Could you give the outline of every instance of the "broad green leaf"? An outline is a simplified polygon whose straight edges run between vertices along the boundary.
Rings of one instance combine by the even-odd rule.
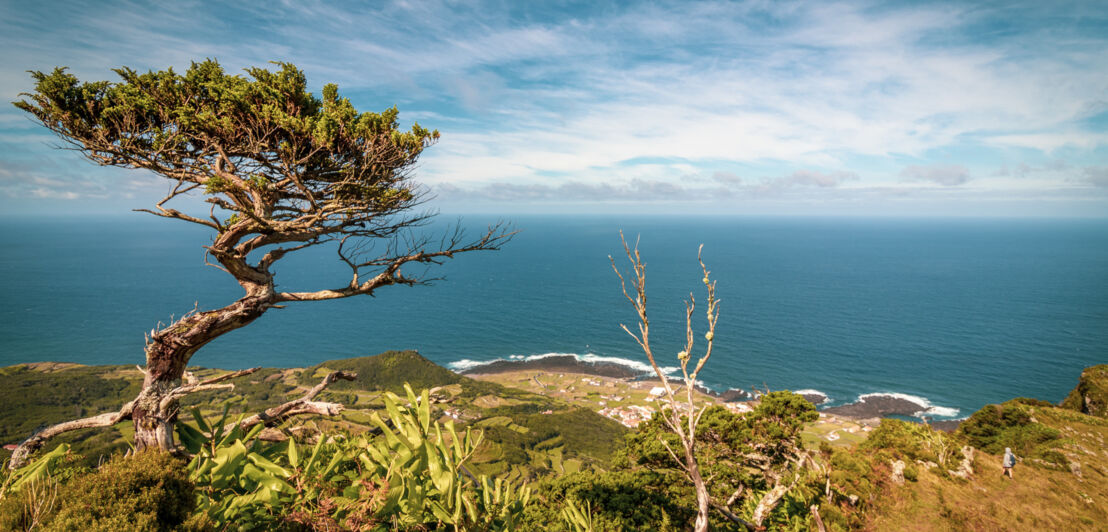
[[[243,441],[250,441],[255,439],[264,429],[264,424],[258,424],[253,426],[249,432],[243,437]],[[241,416],[240,419],[238,423],[241,423]],[[238,428],[238,426],[235,427]]]
[[[289,437],[287,441],[288,445],[287,455],[288,455],[289,464],[294,468],[299,467],[300,459],[296,443],[294,438]],[[320,438],[322,442],[323,438]]]
[[[256,453],[250,453],[246,456],[253,464],[270,474],[283,478],[287,478],[291,476],[291,472],[281,467],[260,455]]]
[[[70,449],[70,445],[64,443],[57,446],[56,448],[14,472],[19,478],[10,485],[9,490],[12,492],[18,492],[22,486],[32,482],[36,482],[48,477],[52,474],[56,466],[57,462],[66,456]]]
[[[192,454],[196,454],[200,452],[204,445],[208,440],[206,436],[198,430],[187,423],[176,423],[177,434],[181,442],[187,451]]]
[[[226,441],[222,438],[224,428],[228,417],[231,405],[229,401],[225,401],[223,404],[223,411],[219,421],[213,426],[212,425],[210,432],[211,436],[211,440],[220,444],[222,444]]]
[[[423,434],[427,434],[430,424],[430,409],[431,409],[428,390],[424,389],[420,396],[420,401],[417,408],[417,412],[419,416],[420,424]]]
[[[337,466],[339,462],[343,459],[343,455],[340,453],[336,453],[332,458],[328,464],[320,473],[321,477],[327,475],[333,468]]]
[[[325,440],[325,438],[321,435],[317,443],[313,449],[311,456],[308,461],[305,467],[305,473],[307,474],[311,472],[312,468],[316,461],[318,457]]]
[[[211,435],[211,427],[207,423],[198,407],[192,407],[190,411],[195,422],[200,431],[201,431],[207,435]]]

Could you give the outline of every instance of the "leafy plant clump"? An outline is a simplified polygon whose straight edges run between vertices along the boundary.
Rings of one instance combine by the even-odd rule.
[[[959,452],[962,442],[950,435],[933,429],[926,425],[888,418],[881,420],[880,424],[861,445],[862,449],[871,451],[883,458],[906,460],[910,463],[915,461],[932,462],[941,466],[948,466],[961,457]]]
[[[259,441],[260,426],[244,434],[234,423],[231,430],[224,432],[226,417],[212,424],[195,412],[196,427],[180,424],[181,438],[196,456],[188,467],[197,488],[198,511],[218,530],[232,525],[248,529],[339,530],[435,529],[446,526],[461,530],[513,530],[530,498],[529,488],[470,474],[465,467],[482,441],[481,433],[457,432],[451,422],[441,424],[432,420],[429,392],[417,395],[406,385],[404,399],[387,391],[384,396],[386,417],[374,412],[372,419],[377,431],[352,437],[340,434],[322,435],[312,447],[302,447],[292,439],[273,445]]]
[[[5,529],[57,531],[116,531],[120,530],[153,531],[180,530],[194,508],[193,484],[188,480],[183,461],[164,452],[148,451],[128,457],[117,456],[93,473],[73,478],[70,482],[60,485],[53,479],[45,478],[23,486],[18,496],[4,501],[3,512]]]
[[[1062,467],[1068,466],[1068,462],[1063,454],[1055,449],[1061,442],[1059,431],[1035,421],[1032,415],[1033,407],[1017,400],[1013,400],[999,405],[987,405],[962,423],[956,433],[967,439],[969,444],[985,452],[993,454],[1002,454],[1006,448],[1011,448],[1016,455],[1024,459],[1034,458],[1033,464]]]
[[[558,478],[551,478],[539,484],[536,494],[539,503],[531,505],[526,509],[523,529],[532,530],[550,529],[559,530],[557,523],[563,521],[569,530],[682,530],[692,523],[695,517],[696,498],[693,492],[677,472],[657,472],[644,469],[604,472],[578,472]]]

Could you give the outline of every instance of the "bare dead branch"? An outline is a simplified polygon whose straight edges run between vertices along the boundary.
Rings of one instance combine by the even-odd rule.
[[[255,367],[249,369],[241,370],[213,377],[199,382],[186,384],[173,389],[164,395],[160,401],[160,405],[162,409],[168,409],[173,403],[186,395],[197,392],[215,390],[230,390],[234,388],[234,384],[217,384],[225,381],[251,374],[262,368]]]
[[[718,314],[714,293],[714,284],[710,281],[702,260],[700,262],[704,275],[704,283],[708,288],[708,307],[709,331],[706,335],[708,345],[706,355],[700,358],[692,374],[688,370],[693,342],[692,316],[695,308],[695,301],[691,296],[686,305],[686,348],[677,354],[685,387],[685,396],[683,401],[678,400],[673,387],[657,362],[650,345],[649,332],[650,322],[647,312],[646,278],[645,265],[638,250],[638,240],[633,248],[629,246],[621,230],[620,239],[634,275],[631,283],[634,290],[628,291],[627,281],[611,256],[609,257],[613,270],[619,278],[622,292],[636,311],[639,319],[638,335],[634,334],[625,324],[620,327],[637,341],[663,386],[667,408],[663,408],[662,417],[665,424],[678,438],[682,446],[684,457],[680,457],[663,438],[661,442],[672,459],[679,465],[693,485],[697,495],[697,517],[693,528],[698,532],[706,532],[708,528],[708,515],[711,505],[711,499],[696,459],[696,428],[705,409],[696,409],[694,395],[697,375],[710,355],[714,335],[715,319]]]
[[[750,522],[743,519],[730,511],[726,506],[713,502],[712,501],[711,506],[716,509],[727,518],[734,523],[744,526],[747,530],[752,532],[765,530],[765,527],[760,527]]]
[[[818,505],[810,505],[810,511],[812,515],[817,526],[818,532],[826,532],[826,528],[823,522],[822,518],[820,514]]]
[[[787,485],[782,483],[779,475],[774,478],[774,486],[762,496],[758,503],[752,516],[754,523],[760,526],[769,515],[779,504],[785,495],[794,488],[800,481],[804,464],[808,457],[807,453],[802,453],[797,461],[797,470],[791,482]]]
[[[491,226],[483,236],[463,245],[453,238],[447,243],[445,248],[437,251],[427,251],[423,249],[423,241],[410,242],[406,254],[398,255],[389,254],[376,259],[355,263],[347,259],[355,273],[352,283],[343,287],[307,292],[278,292],[273,299],[275,303],[295,301],[317,301],[372,294],[376,289],[391,285],[408,285],[425,284],[427,279],[403,275],[400,271],[401,267],[409,263],[424,264],[440,264],[444,259],[448,259],[459,253],[484,250],[496,250],[512,238],[516,232],[507,230],[501,225]],[[379,267],[381,271],[368,280],[359,283],[359,270],[366,267]]]
[[[357,377],[357,373],[338,371],[334,371],[326,376],[314,387],[303,396],[295,400],[273,407],[235,423],[231,423],[225,426],[224,430],[228,431],[237,426],[245,431],[258,424],[263,424],[267,427],[273,427],[294,416],[303,414],[336,415],[343,410],[344,406],[338,403],[318,402],[311,401],[329,385],[339,380],[354,381]]]
[[[728,507],[732,506],[742,495],[745,490],[746,486],[744,485],[740,485],[739,488],[734,491],[728,498],[724,505]]]
[[[81,419],[68,421],[56,424],[37,432],[22,442],[13,453],[9,465],[9,469],[13,470],[17,469],[25,464],[30,455],[42,447],[49,438],[68,432],[88,428],[110,426],[125,420],[130,419],[133,402],[128,402],[119,412],[112,412]]]

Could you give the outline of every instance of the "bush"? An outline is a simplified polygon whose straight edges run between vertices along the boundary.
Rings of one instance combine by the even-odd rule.
[[[888,463],[875,460],[872,456],[852,450],[842,449],[834,449],[830,456],[830,473],[828,478],[834,497],[834,504],[821,504],[820,511],[827,527],[831,530],[856,530],[864,527],[864,512],[868,505],[876,498],[882,484],[888,478],[889,468]],[[850,496],[856,496],[858,501],[857,505],[849,504]]]
[[[1018,402],[1013,401],[1000,405],[987,405],[964,421],[958,429],[958,433],[966,437],[971,445],[986,452],[994,454],[1002,453],[1007,446],[1017,453],[1028,453],[1034,446],[1059,438],[1058,431],[1031,421],[1031,416],[1027,408]]]
[[[64,531],[81,530],[86,532],[127,530],[144,531],[161,531],[176,530],[189,517],[194,505],[193,485],[188,480],[185,464],[180,460],[160,451],[149,451],[127,458],[117,457],[94,473],[74,479],[59,490],[58,497],[59,510],[47,524],[45,531]]]
[[[608,472],[580,472],[546,480],[539,485],[539,498],[544,502],[531,505],[525,510],[522,530],[557,530],[570,529],[562,523],[561,510],[570,500],[582,508],[589,502],[594,529],[599,531],[636,530],[681,530],[695,520],[695,493],[681,475],[668,475],[647,470]]]
[[[1033,398],[1023,397],[1018,397],[1008,401],[1011,403],[1016,403],[1028,406],[1037,407],[1052,407],[1056,406],[1048,401]]]
[[[917,465],[914,463],[908,463],[903,471],[904,478],[909,481],[914,482],[918,481],[919,470]]]
[[[955,458],[961,443],[945,433],[933,429],[926,425],[886,418],[880,424],[860,447],[864,449],[874,451],[879,456],[906,460],[910,462],[917,460],[930,461],[943,465]]]
[[[1066,466],[1068,463],[1062,454],[1052,449],[1060,442],[1060,432],[1045,425],[1032,421],[1031,411],[1026,400],[1018,399],[998,405],[987,405],[962,423],[957,433],[964,436],[972,446],[990,454],[1002,454],[1005,448],[1011,448],[1016,455],[1025,458],[1037,458],[1058,466]]]

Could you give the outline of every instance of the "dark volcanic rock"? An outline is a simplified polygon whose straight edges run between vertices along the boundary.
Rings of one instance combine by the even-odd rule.
[[[716,395],[717,397],[724,402],[744,402],[752,399],[752,395],[750,393],[743,390],[732,388]]]
[[[816,393],[817,394],[800,394],[804,399],[817,406],[826,402],[828,399],[825,395]]]
[[[823,409],[822,411],[830,414],[847,416],[859,418],[870,418],[883,417],[889,415],[895,415],[912,416],[925,408],[921,405],[909,400],[897,397],[882,395],[872,395],[874,396],[863,397],[860,401],[845,405]]]

